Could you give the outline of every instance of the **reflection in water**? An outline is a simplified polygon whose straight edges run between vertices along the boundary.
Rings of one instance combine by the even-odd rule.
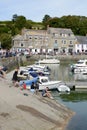
[[[70,74],[69,71],[69,70],[67,65],[63,65],[59,64],[61,65],[57,64],[48,64],[48,65],[51,69],[52,70],[51,73],[50,79],[55,80],[69,81],[73,81],[74,77],[71,72]]]
[[[74,103],[77,102],[87,101],[87,90],[82,90],[84,91],[80,90],[82,91],[72,91],[68,94],[64,93],[65,94],[59,94],[58,92],[52,91],[52,94],[56,100],[60,98],[62,101],[63,102],[65,103],[70,102]]]
[[[53,91],[52,94],[54,96],[55,100],[59,102],[59,101],[65,105],[73,111],[77,113],[72,117],[72,118],[69,123],[66,129],[67,130],[87,130],[87,90],[85,91],[73,91],[69,94],[61,94],[61,95],[57,92]]]
[[[73,117],[72,117],[71,121],[70,121],[68,126],[67,126],[66,130],[87,130],[87,89],[84,91],[83,92],[81,88],[81,92],[79,88],[78,92],[77,90],[69,92],[71,93],[69,94],[60,94],[56,91],[53,91],[52,94],[53,95],[55,100],[59,102],[59,101],[65,105],[72,110],[76,112],[76,115]],[[59,65],[50,65],[51,69],[51,74],[50,78],[52,78],[52,80],[56,80],[69,81],[69,82],[73,81],[78,82],[80,80],[81,82],[80,83],[84,84],[84,80],[86,84],[87,77],[86,75],[76,74],[71,73],[69,70],[68,65],[64,64],[66,65],[61,65],[61,64]]]
[[[75,74],[74,77],[75,81],[87,81],[87,75],[85,75],[81,73],[77,74]]]
[[[52,71],[51,70],[51,74],[50,79],[55,80],[59,80],[73,82],[71,81],[75,82],[78,81],[76,82],[80,81],[84,82],[85,81],[86,83],[87,79],[87,75],[81,74],[83,73],[74,74],[70,71],[68,65],[67,64],[63,65],[65,64],[60,65],[62,64],[58,65],[60,64],[53,64],[49,65],[51,64],[47,65],[50,67]]]
[[[57,64],[52,65],[54,64],[49,64],[50,69],[51,67],[51,72],[50,79],[53,80],[58,80],[59,76],[59,70],[60,66],[61,65]]]

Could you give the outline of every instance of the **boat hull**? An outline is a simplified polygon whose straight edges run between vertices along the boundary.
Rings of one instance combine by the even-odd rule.
[[[21,80],[20,83],[20,87],[23,83],[24,82],[27,86],[31,86],[32,82],[36,83],[38,79],[38,77],[34,78],[33,78],[29,80]]]
[[[46,88],[47,87],[50,89],[48,90],[52,90],[55,89],[59,91],[57,92],[70,92],[70,88],[63,83],[64,82],[58,81],[49,81],[51,82],[40,84],[39,86],[39,90],[42,90]]]
[[[61,81],[49,81],[46,83],[39,84],[39,90],[42,90],[46,88],[47,86],[50,90],[53,89],[57,89],[59,85],[60,82],[61,84]]]

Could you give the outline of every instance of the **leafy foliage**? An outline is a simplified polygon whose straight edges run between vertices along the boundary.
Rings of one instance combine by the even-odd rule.
[[[10,49],[12,47],[11,44],[11,35],[10,35],[6,33],[5,33],[1,35],[0,34],[1,47],[4,49]]]
[[[23,16],[18,16],[15,21],[15,25],[19,30],[26,26],[26,18]]]
[[[74,16],[68,15],[70,16],[64,16],[60,18],[54,17],[56,18],[52,18],[48,21],[47,21],[46,25],[49,25],[50,27],[65,28],[70,28],[73,32],[75,35],[81,35],[85,36],[87,33],[87,17],[83,16]]]
[[[48,23],[51,18],[50,16],[46,14],[43,19],[42,22],[44,25],[44,29],[48,29],[47,28]]]

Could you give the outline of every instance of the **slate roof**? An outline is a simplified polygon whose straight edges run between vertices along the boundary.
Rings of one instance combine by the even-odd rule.
[[[55,28],[49,27],[48,30],[49,31],[52,33],[56,33],[59,34],[57,33],[68,34],[73,34],[73,33],[71,29],[59,28]]]
[[[44,35],[45,33],[45,36],[47,31],[45,30],[36,30],[26,29],[26,34],[38,35],[42,35],[40,34]]]
[[[76,36],[77,40],[79,43],[80,44],[87,44],[87,36]]]

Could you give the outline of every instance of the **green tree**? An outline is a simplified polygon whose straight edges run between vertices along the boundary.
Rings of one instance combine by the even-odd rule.
[[[79,33],[80,35],[84,35],[84,37],[87,33],[87,17],[80,17],[79,24]]]
[[[43,19],[42,22],[45,23],[52,18],[50,16],[46,14]]]
[[[23,16],[18,16],[15,22],[15,26],[20,30],[24,27],[26,26],[26,18]]]
[[[56,17],[55,17],[51,19],[46,23],[51,27],[55,27],[56,28],[60,27],[60,19]]]
[[[42,22],[45,27],[46,30],[47,28],[48,21],[52,18],[50,16],[46,14],[43,19]]]
[[[0,35],[1,47],[4,49],[10,49],[12,47],[11,42],[11,35],[6,33],[4,33]]]
[[[32,27],[32,25],[30,21],[26,21],[26,26],[24,26],[28,29],[31,29]]]

